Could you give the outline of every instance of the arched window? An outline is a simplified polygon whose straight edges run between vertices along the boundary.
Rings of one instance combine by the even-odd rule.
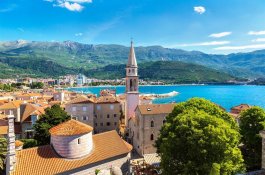
[[[133,80],[131,78],[130,80],[130,91],[132,91],[133,84]]]
[[[154,121],[151,121],[151,127],[154,127]]]
[[[154,140],[154,135],[152,134],[151,133],[150,138],[151,141]]]
[[[128,71],[130,74],[130,69]]]
[[[134,87],[134,91],[137,91],[136,86],[137,88],[136,84],[136,80],[135,78],[133,83]]]

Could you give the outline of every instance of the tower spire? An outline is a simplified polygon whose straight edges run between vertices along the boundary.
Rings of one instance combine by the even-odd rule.
[[[130,52],[129,54],[127,67],[137,67],[137,63],[135,55],[135,53],[133,45],[133,40],[131,37],[131,41]]]
[[[128,121],[130,118],[135,116],[135,112],[134,111],[139,103],[139,87],[138,70],[135,53],[133,45],[133,41],[131,39],[131,44],[130,51],[128,59],[128,63],[126,69],[126,93],[125,112],[125,125],[128,126]]]

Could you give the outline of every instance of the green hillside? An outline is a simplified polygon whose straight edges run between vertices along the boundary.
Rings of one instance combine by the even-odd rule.
[[[210,83],[208,82],[215,83],[222,83],[226,82],[230,80],[234,80],[235,78],[225,73],[208,68],[199,65],[181,62],[175,61],[158,61],[156,62],[147,62],[139,64],[138,68],[140,79],[149,80],[162,80],[168,83]],[[87,75],[104,79],[122,78],[125,77],[125,65],[109,65],[102,68],[91,70],[88,72],[86,72]]]
[[[54,63],[70,69],[83,69],[87,70],[93,68],[97,68],[112,64],[126,64],[129,48],[124,46],[112,44],[106,45],[101,44],[97,45],[89,44],[83,44],[71,41],[59,42],[46,42],[24,41],[12,41],[10,42],[0,42],[0,58],[15,58],[19,59],[23,58],[33,60],[45,59],[47,61],[53,61]],[[160,46],[150,46],[146,47],[135,47],[137,59],[139,63],[149,61],[159,61],[163,60],[170,61],[178,61],[197,64],[223,71],[235,76],[246,77],[265,77],[265,51],[263,50],[246,53],[242,53],[223,55],[206,54],[198,51],[186,51],[178,49],[174,49],[164,48]]]

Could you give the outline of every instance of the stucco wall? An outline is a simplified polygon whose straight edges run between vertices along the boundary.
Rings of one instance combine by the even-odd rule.
[[[121,107],[120,103],[98,103],[100,104],[95,104],[94,114],[95,112],[94,119],[94,129],[96,133],[99,133],[114,130],[118,130],[119,126],[119,122],[120,116]],[[109,123],[109,126],[106,124]],[[99,106],[101,107],[96,107]],[[113,108],[110,107],[112,106]]]
[[[93,148],[92,132],[90,132],[90,133],[82,135],[68,136],[51,136],[51,141],[52,145],[57,153],[63,157],[71,159],[74,158],[79,158],[89,154]],[[80,139],[80,141],[78,144],[78,139]]]
[[[90,126],[94,127],[93,117],[94,115],[94,104],[92,103],[87,103],[83,104],[67,104],[65,107],[65,111],[70,115],[74,117],[76,117],[77,120],[86,124],[90,125]],[[88,120],[83,120],[84,115],[85,116],[88,117]],[[76,107],[76,111],[71,110],[73,109],[71,108]],[[86,107],[86,111],[83,111],[83,107]]]
[[[125,125],[128,126],[128,122],[129,118],[134,116],[135,112],[134,112],[136,108],[139,103],[139,94],[137,93],[126,93],[125,111],[125,117],[126,117],[125,121]]]

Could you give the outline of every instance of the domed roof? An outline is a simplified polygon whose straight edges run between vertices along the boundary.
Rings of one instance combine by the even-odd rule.
[[[71,119],[54,127],[49,130],[50,134],[52,135],[65,136],[78,135],[88,133],[92,131],[93,129],[92,127],[86,124],[80,122],[76,120]]]

